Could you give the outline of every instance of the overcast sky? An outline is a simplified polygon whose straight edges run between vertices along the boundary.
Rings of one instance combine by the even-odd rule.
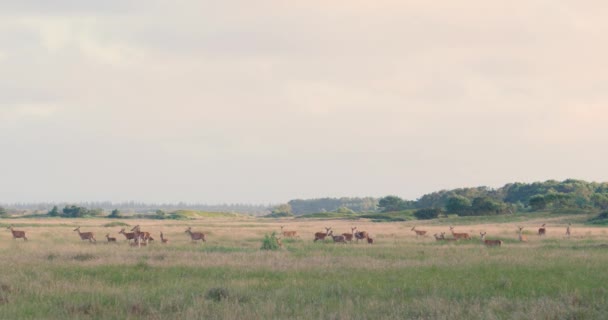
[[[594,181],[608,181],[608,4],[604,1],[439,1],[327,1],[233,1],[23,0],[0,2],[0,202],[43,201],[119,201],[231,203],[278,203],[300,198],[397,195],[412,200],[434,190],[486,185],[497,188],[509,182],[528,182],[572,178]]]

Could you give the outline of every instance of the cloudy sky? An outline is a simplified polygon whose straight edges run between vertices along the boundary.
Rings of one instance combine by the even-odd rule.
[[[397,195],[410,200],[439,189],[479,186],[498,187],[514,181],[527,182],[572,178],[594,181],[608,181],[608,5],[603,1],[490,1],[475,0],[431,2],[419,0],[333,1],[236,1],[25,0],[0,2],[0,202],[41,201],[108,201],[281,203],[296,198]]]

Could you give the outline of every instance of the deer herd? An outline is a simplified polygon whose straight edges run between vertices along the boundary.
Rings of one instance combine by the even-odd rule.
[[[331,227],[324,227],[325,231],[315,232],[313,242],[323,241],[327,238],[335,243],[339,243],[343,244],[355,242],[365,241],[369,244],[373,244],[374,240],[368,232],[362,230],[358,231],[356,226],[350,228],[350,233],[335,234]],[[138,224],[127,233],[123,227],[118,233],[124,235],[125,239],[130,245],[139,247],[148,245],[149,242],[154,240],[150,232],[142,231]],[[469,233],[463,232],[455,232],[454,226],[449,226],[449,230],[453,237],[445,237],[446,232],[437,233],[433,234],[436,241],[443,241],[447,242],[472,239]],[[294,230],[285,230],[285,225],[280,225],[280,237],[275,238],[281,247],[282,245],[281,239],[285,238],[300,239],[298,232]],[[206,242],[206,237],[204,233],[192,230],[190,226],[183,232],[188,234],[193,243],[200,242]],[[496,239],[486,239],[486,232],[479,232],[481,242],[488,247],[501,247],[504,241]],[[92,243],[96,243],[97,241],[93,232],[82,232],[79,225],[74,231],[78,233],[79,238],[83,241],[87,240]],[[14,239],[22,239],[27,242],[26,232],[21,230],[16,230],[10,225],[6,230],[10,230]],[[528,238],[523,233],[524,227],[518,225],[518,240],[521,242],[528,242]],[[415,225],[410,229],[415,232],[416,238],[427,236],[427,231],[417,229]],[[538,229],[537,234],[539,237],[546,236],[547,232],[546,225],[542,224]],[[105,236],[108,243],[117,243],[117,238],[111,237],[108,232]],[[161,244],[167,244],[170,240],[160,231]],[[566,237],[570,238],[571,232],[571,224],[569,223],[566,228]]]

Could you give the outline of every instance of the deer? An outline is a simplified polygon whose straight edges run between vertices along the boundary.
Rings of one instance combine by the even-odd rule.
[[[165,238],[162,232],[160,232],[161,243],[165,244],[168,243],[169,239]]]
[[[283,225],[281,225],[280,228],[281,228],[281,232],[284,237],[294,237],[294,238],[298,237],[297,232],[298,231],[292,231],[294,230],[289,231],[285,231],[283,230],[285,226]]]
[[[427,232],[428,231],[419,230],[415,230],[416,226],[412,226],[414,227],[410,230],[413,231],[416,233],[416,237],[418,238],[420,236],[425,236]]]
[[[329,236],[333,238],[334,243],[342,243],[346,244],[346,240],[344,236],[343,235],[339,235],[335,236],[333,234],[333,230],[330,230],[327,236]]]
[[[503,242],[500,240],[486,240],[485,238],[486,232],[480,232],[481,240],[486,246],[501,246]]]
[[[450,230],[452,233],[454,238],[457,239],[464,239],[471,240],[471,238],[469,234],[467,233],[455,233],[454,230],[453,226],[449,226]]]
[[[125,232],[125,229],[123,228],[117,233],[122,234],[126,237],[127,242],[128,241],[135,239],[135,232]]]
[[[527,237],[522,234],[522,229],[523,231],[524,227],[518,227],[519,231],[519,241],[522,242],[528,242]]]
[[[146,242],[154,240],[151,236],[149,232],[141,231],[139,225],[137,225],[130,230],[133,231],[134,231],[136,240],[138,237],[145,241]]]
[[[96,240],[93,233],[91,232],[81,232],[80,230],[80,226],[73,230],[74,231],[78,232],[79,236],[80,236],[81,240],[89,240],[89,242],[96,242]]]
[[[114,243],[116,242],[116,238],[114,237],[110,237],[109,234],[106,234],[107,241],[110,242],[114,242]]]
[[[568,223],[568,225],[566,229],[566,235],[569,239],[570,238],[571,232],[571,223]]]
[[[543,236],[547,233],[546,232],[545,224],[541,224],[543,225],[538,229],[538,234],[539,236]]]
[[[352,242],[353,236],[354,238],[354,232],[355,234],[354,229],[355,231],[356,227],[351,227],[351,233],[344,233],[342,234],[345,238],[346,241]]]
[[[187,232],[190,236],[192,241],[202,240],[202,242],[206,242],[205,235],[204,233],[200,232],[193,232],[191,231],[191,227],[188,227],[185,232],[186,234]]]
[[[331,230],[331,227],[325,227],[326,231],[325,233],[320,232],[314,233],[315,239],[312,241],[315,242],[318,240],[324,240],[326,236],[327,237]]]
[[[357,244],[359,240],[368,239],[369,234],[365,231],[357,231],[359,232],[354,232],[354,236],[356,239]],[[358,228],[356,227],[355,226],[353,230],[355,230]]]
[[[372,238],[368,235],[367,240],[368,244],[372,244],[374,243],[374,239]]]
[[[283,246],[282,242],[282,238],[280,237],[275,237],[275,239],[279,247],[282,248]]]
[[[25,234],[25,231],[22,231],[14,230],[12,226],[10,226],[6,228],[9,230],[10,230],[13,236],[14,241],[15,240],[19,238],[23,238],[26,242],[28,239]]]
[[[436,241],[440,241],[444,240],[443,238],[436,233],[433,235],[436,240]]]

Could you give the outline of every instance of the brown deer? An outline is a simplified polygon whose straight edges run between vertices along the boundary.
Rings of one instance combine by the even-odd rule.
[[[205,235],[204,233],[200,232],[193,232],[191,231],[191,227],[188,227],[185,232],[186,234],[187,232],[190,236],[192,241],[202,240],[202,242],[206,242]]]
[[[480,232],[481,239],[483,243],[487,246],[501,246],[503,242],[500,240],[486,240],[485,238],[486,232]]]
[[[369,234],[365,231],[356,231],[358,232],[354,232],[354,236],[356,239],[357,244],[359,240],[368,239]],[[357,229],[357,227],[354,227],[354,229]]]
[[[454,238],[458,240],[460,239],[464,239],[471,240],[471,238],[469,234],[467,233],[456,233],[455,234],[454,229],[451,225],[450,227],[450,231],[452,232]]]
[[[524,228],[524,227],[519,226],[518,228],[519,230],[518,234],[518,238],[520,242],[527,242],[528,240],[526,236],[522,234],[522,232]]]
[[[326,236],[327,237],[331,230],[331,227],[327,228],[328,227],[325,227],[326,231],[325,233],[320,232],[314,233],[315,239],[312,241],[315,242],[318,240],[324,240]]]
[[[110,242],[116,242],[116,238],[114,237],[110,237],[109,234],[106,234],[107,241]]]
[[[162,232],[160,232],[161,243],[165,244],[168,243],[169,239],[165,238]]]
[[[78,232],[79,236],[80,236],[81,240],[89,240],[89,242],[96,242],[96,240],[93,233],[91,232],[80,232],[80,227],[77,227],[77,228],[72,231],[74,231]]]
[[[25,231],[22,231],[14,230],[12,226],[7,227],[7,229],[11,231],[13,236],[13,238],[14,240],[19,238],[23,238],[26,242],[28,239],[25,234]]]
[[[372,244],[374,243],[374,239],[372,238],[368,235],[367,240],[368,244]]]
[[[440,241],[444,240],[443,238],[436,233],[433,235],[436,240],[436,241]]]
[[[131,229],[135,234],[135,239],[140,238],[145,242],[151,241],[154,240],[151,236],[149,232],[141,231],[139,225],[137,225]]]
[[[126,237],[127,242],[128,241],[135,239],[135,232],[125,232],[125,229],[123,228],[117,233],[122,234]]]
[[[328,234],[327,235],[333,238],[334,243],[342,243],[346,244],[346,240],[344,236],[343,235],[339,235],[335,236],[333,234],[333,230],[330,230]]]
[[[571,232],[571,223],[568,223],[568,225],[566,229],[566,235],[569,239],[570,238]]]
[[[345,238],[346,241],[352,242],[352,240],[354,236],[354,231],[356,228],[351,227],[351,233],[344,233],[342,234]]]
[[[289,231],[285,231],[283,230],[285,226],[281,225],[280,228],[281,228],[281,232],[284,237],[292,237],[294,238],[298,237],[297,232],[298,231],[292,231],[294,230]]]
[[[425,236],[427,232],[428,231],[419,230],[415,230],[416,226],[412,226],[414,227],[410,230],[413,231],[416,233],[416,237],[418,238],[420,236]]]
[[[541,224],[543,225],[538,229],[538,234],[539,236],[543,236],[547,233],[546,232],[545,224]]]

